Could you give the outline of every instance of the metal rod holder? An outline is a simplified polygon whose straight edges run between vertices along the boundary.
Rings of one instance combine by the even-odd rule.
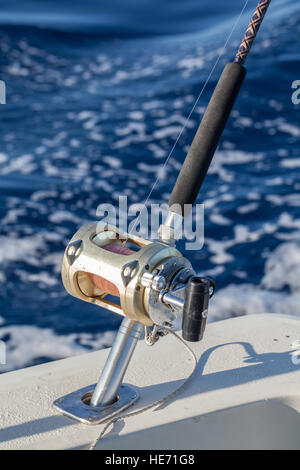
[[[97,384],[78,390],[56,400],[53,405],[61,413],[85,424],[97,424],[110,418],[132,405],[138,398],[138,393],[132,386],[125,384],[121,384],[136,346],[137,342],[141,335],[143,328],[141,324],[125,317],[122,322],[102,372],[99,380]]]
[[[127,318],[124,318],[122,322],[107,360],[91,399],[91,406],[106,406],[116,401],[119,387],[122,381],[139,338],[140,338],[143,328],[141,324]]]

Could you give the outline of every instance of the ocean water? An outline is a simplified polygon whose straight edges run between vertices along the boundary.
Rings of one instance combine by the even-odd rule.
[[[104,310],[72,298],[64,291],[60,278],[61,259],[67,241],[82,224],[95,219],[97,206],[104,202],[117,204],[119,195],[127,195],[130,203],[144,201],[212,68],[242,8],[243,1],[151,0],[127,0],[71,2],[2,0],[0,4],[0,78],[7,84],[7,104],[0,106],[0,337],[7,344],[7,366],[0,366],[2,372],[104,347],[111,344],[121,318]],[[198,200],[205,204],[205,245],[201,251],[186,253],[199,273],[212,276],[217,284],[217,292],[210,306],[210,321],[255,313],[272,312],[300,316],[300,157],[299,153],[300,107],[291,103],[292,81],[300,79],[299,60],[300,4],[292,0],[277,0],[272,3],[247,63],[247,78]],[[211,93],[225,63],[233,58],[257,0],[249,1],[221,58],[149,202],[166,202]]]

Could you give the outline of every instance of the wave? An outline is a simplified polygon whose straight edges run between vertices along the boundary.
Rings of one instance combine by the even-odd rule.
[[[182,0],[154,0],[150,2],[146,0],[114,0],[114,2],[89,0],[77,4],[70,0],[65,0],[59,3],[50,0],[41,2],[37,0],[30,0],[26,2],[26,8],[22,0],[3,0],[0,18],[0,25],[5,29],[13,28],[18,31],[33,30],[50,34],[55,32],[59,35],[66,33],[82,33],[100,38],[129,38],[163,36],[173,36],[211,30],[215,33],[224,27],[225,23],[232,23],[241,11],[242,4],[240,0],[234,0],[229,3],[218,0],[208,0],[200,2],[196,0],[186,0],[183,5]],[[271,6],[264,27],[275,27],[277,23],[299,12],[299,6],[292,0],[279,0]],[[241,28],[245,28],[249,19],[257,4],[257,0],[249,0],[240,21]]]
[[[13,369],[110,345],[119,320],[101,309],[75,300],[64,292],[60,278],[61,257],[67,242],[80,225],[95,218],[97,205],[103,202],[117,203],[119,194],[127,194],[130,204],[144,200],[175,140],[224,43],[241,6],[240,0],[232,2],[186,0],[113,2],[109,4],[88,0],[75,10],[72,2],[29,1],[24,15],[24,1],[6,1],[0,19],[1,78],[7,83],[8,101],[2,112],[0,167],[0,314],[2,320],[0,335],[8,345],[8,368]],[[300,221],[298,138],[300,131],[297,119],[298,110],[291,103],[291,82],[296,79],[299,54],[294,38],[299,27],[299,6],[296,2],[280,0],[272,3],[259,37],[260,45],[254,46],[249,61],[248,76],[206,180],[201,197],[205,205],[205,246],[201,252],[186,253],[199,273],[213,277],[219,286],[210,307],[210,320],[262,312],[284,313],[299,316],[299,241]],[[221,68],[220,63],[172,156],[149,202],[166,202],[180,166]],[[253,0],[248,7],[222,60],[233,52],[256,4]],[[141,14],[148,19],[145,25],[140,20]],[[126,40],[112,41],[118,34]]]
[[[2,373],[17,369],[35,365],[53,360],[57,360],[81,354],[111,346],[115,335],[115,331],[108,331],[104,333],[98,334],[80,333],[76,334],[58,335],[52,328],[41,328],[30,325],[16,325],[0,328],[0,338],[6,343],[6,364],[0,364],[0,373]]]

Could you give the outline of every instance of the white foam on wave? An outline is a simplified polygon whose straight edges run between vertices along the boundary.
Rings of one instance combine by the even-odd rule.
[[[261,313],[280,313],[290,315],[300,316],[300,243],[294,242],[288,242],[280,245],[270,254],[265,264],[265,273],[259,286],[248,283],[236,285],[230,285],[216,293],[210,304],[210,310],[209,315],[210,321],[221,320],[237,316]]]
[[[217,150],[216,154],[209,169],[209,174],[217,174],[221,180],[229,183],[233,181],[235,177],[234,172],[228,169],[227,166],[242,165],[246,164],[260,161],[264,158],[264,154],[261,152],[254,153],[230,149],[232,150]]]
[[[295,292],[300,291],[300,243],[294,242],[290,242],[288,243],[283,243],[277,247],[277,248],[266,261],[265,268],[265,274],[262,280],[262,287],[272,290],[282,290],[286,285],[292,293]],[[300,304],[299,306],[299,312],[300,310]]]
[[[210,214],[209,218],[213,224],[224,226],[229,225],[231,224],[231,220],[219,213],[215,212],[215,213]]]
[[[280,206],[287,205],[293,207],[300,207],[300,195],[297,193],[292,193],[290,194],[281,195],[273,194],[269,194],[265,196],[266,201],[270,202],[274,205],[276,206]]]
[[[0,153],[0,164],[1,164],[7,161],[8,158],[6,154],[2,153]]]
[[[290,159],[286,159],[282,160],[280,164],[282,167],[289,168],[299,168],[300,166],[300,158],[292,158]]]
[[[272,120],[270,119],[265,120],[261,122],[256,122],[255,127],[255,128],[260,129],[266,129],[267,131],[270,135],[274,135],[280,132],[287,134],[292,137],[299,137],[300,133],[300,127],[294,124],[288,122],[282,117],[278,117]]]
[[[1,174],[4,175],[8,175],[8,174],[17,172],[23,174],[30,174],[36,170],[37,169],[37,165],[33,162],[34,157],[30,154],[27,154],[10,160],[8,165],[2,169],[1,170]],[[4,159],[3,162],[5,161]]]
[[[278,240],[287,241],[294,241],[299,239],[300,231],[300,219],[293,219],[291,215],[283,211],[275,222],[262,222],[260,226],[255,230],[246,225],[237,224],[233,229],[233,237],[222,240],[217,240],[207,237],[205,239],[208,249],[211,254],[210,261],[218,265],[234,261],[234,257],[227,251],[240,243],[245,243],[258,242],[265,234],[273,234]],[[278,204],[282,205],[282,199],[289,203],[289,205],[296,207],[300,205],[300,199],[298,194],[292,195],[281,196],[279,202],[275,197],[266,196],[266,199]],[[249,206],[241,206],[242,210],[237,211],[244,214],[244,208],[249,212],[255,209],[254,205],[250,207],[250,203]],[[218,214],[210,214],[210,220],[215,223],[220,222]],[[286,231],[286,229],[296,229],[293,231]],[[205,206],[206,208],[208,200],[206,201]],[[282,263],[287,261],[282,259]]]
[[[238,213],[243,214],[249,213],[255,211],[258,207],[258,203],[250,203],[243,206],[238,207],[237,210]]]
[[[19,216],[23,216],[26,215],[26,209],[24,208],[18,208],[16,209],[12,209],[8,210],[5,216],[1,220],[1,224],[4,226],[8,224],[15,224],[18,220]]]
[[[103,158],[102,156],[102,161],[103,161],[108,164],[111,168],[118,169],[122,166],[122,162],[121,159],[115,157],[109,156],[104,156]]]
[[[58,197],[58,192],[56,191],[45,190],[41,190],[33,192],[30,198],[31,200],[37,202],[42,201],[49,198],[54,198]]]
[[[55,224],[60,224],[64,222],[68,222],[79,223],[82,221],[76,215],[68,211],[64,210],[56,210],[56,211],[49,215],[49,221]]]
[[[36,266],[40,265],[39,261],[38,256],[39,251],[45,246],[43,238],[41,234],[37,234],[35,235],[21,238],[7,237],[0,237],[0,264],[8,263],[12,261],[22,261],[30,265]]]
[[[29,365],[39,358],[47,358],[55,360],[86,353],[92,350],[97,350],[111,345],[115,336],[115,332],[111,331],[95,335],[85,333],[79,334],[57,335],[51,328],[39,328],[35,326],[23,325],[14,325],[0,328],[0,339],[3,338],[6,344],[6,365],[0,365],[0,373],[24,367]]]
[[[207,245],[209,250],[212,254],[210,260],[215,264],[222,264],[232,262],[234,258],[227,250],[237,245],[237,244],[255,242],[259,240],[261,236],[267,233],[272,233],[276,231],[277,226],[275,225],[265,223],[261,228],[255,231],[254,230],[250,230],[248,226],[239,224],[234,227],[233,231],[234,235],[231,239],[221,240],[217,240],[209,238],[204,239]]]
[[[250,284],[242,284],[240,285],[230,285],[217,293],[210,305],[209,316],[210,321],[222,320],[233,317],[253,314],[268,313],[276,313],[300,316],[300,291],[289,295],[287,293],[272,291]]]

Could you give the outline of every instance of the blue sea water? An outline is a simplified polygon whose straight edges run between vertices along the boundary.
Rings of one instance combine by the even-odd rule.
[[[81,224],[95,219],[97,206],[103,202],[116,204],[120,195],[127,195],[130,203],[144,201],[212,68],[243,6],[243,1],[151,0],[127,0],[71,2],[2,0],[0,6],[0,77],[7,85],[7,104],[0,106],[0,337],[7,345],[7,366],[0,366],[2,371],[26,366],[110,345],[121,318],[93,306],[80,302],[65,293],[60,278],[61,258],[67,242]],[[299,153],[300,107],[291,103],[292,81],[300,79],[299,60],[300,5],[292,0],[273,0],[247,63],[247,78],[199,198],[205,205],[205,246],[200,252],[186,252],[198,271],[215,279],[219,290],[211,303],[210,318],[214,320],[255,313],[274,312],[300,316],[300,157]],[[233,58],[257,0],[249,0],[221,58],[149,202],[166,202],[195,131],[224,64]]]

